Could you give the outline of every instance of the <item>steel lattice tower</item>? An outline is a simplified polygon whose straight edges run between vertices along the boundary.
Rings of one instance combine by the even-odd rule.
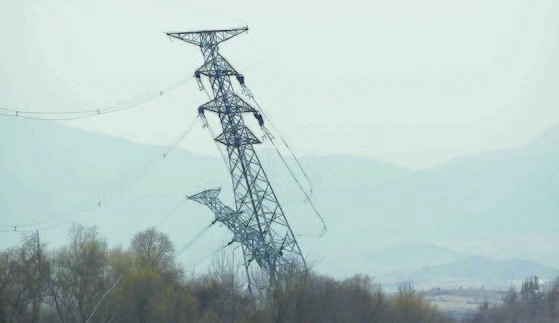
[[[236,94],[231,81],[232,75],[244,86],[244,79],[218,51],[219,44],[248,30],[247,28],[166,33],[169,36],[200,47],[204,58],[204,63],[195,73],[195,77],[200,78],[202,74],[207,77],[212,88],[213,99],[199,107],[198,111],[203,117],[206,110],[216,113],[220,121],[222,132],[214,140],[225,146],[227,151],[229,171],[231,176],[235,201],[235,210],[224,205],[217,197],[220,190],[208,190],[189,197],[191,199],[207,206],[215,213],[216,220],[226,225],[233,234],[233,242],[239,243],[242,247],[249,284],[253,278],[254,262],[267,274],[270,284],[280,277],[292,265],[306,267],[303,255],[253,146],[260,143],[258,139],[244,123],[243,113],[254,113],[262,126],[263,122],[258,111]]]

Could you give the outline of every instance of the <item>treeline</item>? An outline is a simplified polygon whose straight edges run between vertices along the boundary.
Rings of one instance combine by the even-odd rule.
[[[478,309],[477,313],[467,322],[474,323],[559,323],[559,278],[548,284],[543,286],[537,276],[532,276],[525,279],[519,292],[512,286],[507,292],[503,298],[503,303],[498,305],[491,306],[488,302],[483,302]]]
[[[0,252],[0,322],[345,322],[426,322],[433,323],[450,321],[413,290],[413,284],[403,283],[396,295],[388,295],[368,276],[358,275],[342,281],[310,272],[290,275],[270,288],[253,296],[247,292],[243,268],[238,261],[224,254],[217,258],[206,274],[186,275],[176,262],[174,246],[167,235],[151,228],[135,234],[128,249],[110,248],[94,227],[74,225],[70,229],[67,243],[58,249],[48,250],[37,234],[24,237],[21,245]]]

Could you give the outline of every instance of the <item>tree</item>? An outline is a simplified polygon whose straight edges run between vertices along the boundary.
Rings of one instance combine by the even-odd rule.
[[[94,309],[96,304],[112,284],[110,267],[107,260],[107,246],[105,240],[99,237],[96,227],[89,227],[73,224],[70,229],[69,236],[69,245],[63,247],[53,253],[51,277],[47,285],[49,302],[56,311],[61,322],[85,322]]]
[[[515,286],[511,286],[507,291],[504,297],[503,298],[503,303],[509,305],[515,305],[518,301],[519,297],[518,293],[514,287]]]
[[[422,294],[415,291],[413,282],[409,281],[403,281],[398,284],[398,292],[391,300],[391,310],[389,317],[396,322],[404,323],[409,322],[419,323],[422,322],[428,323],[443,322],[448,322],[451,320],[439,313],[436,308],[425,299]]]
[[[128,249],[117,248],[109,250],[104,239],[100,237],[95,227],[72,225],[67,244],[48,253],[37,235],[26,236],[19,246],[0,251],[0,322],[88,322],[113,322],[287,322],[348,322],[429,322],[437,323],[449,321],[414,290],[412,282],[404,282],[399,285],[399,292],[394,296],[385,295],[380,286],[370,276],[357,275],[342,281],[314,273],[296,262],[283,269],[270,284],[268,275],[262,274],[261,288],[254,297],[246,290],[247,284],[243,264],[224,252],[215,261],[207,273],[186,279],[180,269],[175,264],[174,247],[167,236],[151,228],[135,235]],[[522,318],[517,322],[555,322],[559,287],[559,280],[544,294],[546,321],[541,310],[533,320]],[[477,322],[513,322],[496,309],[486,304]],[[523,292],[526,299],[533,299],[531,291],[540,287],[532,281],[526,283]]]
[[[552,281],[545,295],[545,303],[546,313],[549,319],[553,322],[559,320],[559,277],[558,277]]]
[[[208,273],[189,282],[188,287],[197,301],[201,316],[200,321],[217,322],[226,322],[245,321],[247,317],[251,315],[247,309],[253,308],[254,303],[246,289],[246,280],[244,276],[244,269],[241,263],[235,259],[235,255],[229,255],[223,251],[212,263]]]
[[[136,258],[136,264],[140,270],[151,270],[162,273],[170,273],[175,269],[174,258],[175,247],[167,235],[158,231],[153,227],[152,227],[136,234],[132,240],[130,249],[134,254]]]
[[[167,235],[157,231],[152,227],[136,234],[133,238],[128,252],[116,249],[111,252],[110,261],[114,269],[123,277],[122,281],[113,293],[114,305],[108,310],[114,314],[114,319],[119,322],[153,322],[157,321],[174,322],[185,322],[196,321],[196,302],[193,296],[183,283],[182,271],[175,265],[174,246]]]
[[[21,246],[7,250],[0,255],[0,318],[9,321],[15,321],[38,322],[40,318],[41,305],[43,301],[44,293],[43,287],[47,280],[49,275],[49,264],[45,254],[43,245],[41,245],[38,232],[24,237]]]
[[[533,318],[539,310],[540,311],[543,307],[543,301],[544,295],[540,288],[540,282],[538,276],[530,276],[525,279],[522,285],[520,292],[521,301],[529,307],[530,317]]]
[[[475,323],[495,322],[526,323],[547,323],[558,322],[559,302],[559,277],[546,288],[546,292],[542,291],[542,286],[537,276],[529,276],[524,280],[519,294],[512,286],[503,298],[503,304],[490,307],[487,302],[485,306],[481,306],[478,310],[468,322]]]

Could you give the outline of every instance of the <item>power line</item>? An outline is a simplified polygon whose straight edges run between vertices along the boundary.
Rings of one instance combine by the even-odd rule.
[[[158,227],[162,224],[173,214],[186,202],[186,200],[182,200],[170,211],[166,214],[164,218],[157,223],[156,227]]]
[[[212,257],[217,253],[220,251],[221,251],[230,246],[232,244],[227,244],[225,245],[220,247],[215,250],[209,254],[199,259],[197,259],[193,262],[196,264],[200,264]],[[233,252],[237,250],[239,247],[240,246],[236,246],[235,248],[234,246]]]
[[[298,179],[276,145],[272,136],[268,135],[269,138],[276,152],[294,180],[298,186],[316,215],[322,223],[323,229],[319,235],[322,236],[327,232],[326,224],[322,216],[318,211],[311,199],[313,193],[312,184],[309,177],[303,167],[301,163],[290,148],[285,139],[281,135],[270,119],[265,113],[259,104],[250,90],[244,85],[243,89],[246,89],[246,95],[253,100],[257,107],[260,112],[268,121],[278,136],[292,156],[306,179],[309,186],[310,193],[306,192]]]
[[[289,146],[287,142],[280,133],[266,113],[263,110],[255,98],[246,85],[244,87],[249,94],[246,95],[251,98],[258,108],[260,112],[268,121],[268,122],[272,127],[275,132],[287,149],[297,164],[300,170],[304,176],[306,180],[309,187],[309,192],[307,195],[312,197],[313,193],[313,188],[312,183],[309,176],[308,176],[301,163]],[[273,143],[274,137],[268,136],[271,142]],[[278,149],[276,147],[276,152],[281,155]]]
[[[185,131],[170,145],[167,148],[164,152],[162,156],[164,158],[168,157],[169,154],[183,141],[192,130],[196,122],[197,117],[194,117],[191,123]]]
[[[322,224],[323,228],[322,232],[318,235],[323,236],[327,231],[326,223],[321,215],[318,211],[311,199],[311,197],[307,194],[299,181],[289,166],[284,158],[281,154],[273,141],[271,139],[271,142],[275,149],[278,155],[294,180],[304,195],[307,201],[313,210],[314,212],[320,220]]]
[[[217,222],[215,221],[214,220],[211,224],[205,227],[199,232],[189,241],[182,247],[180,249],[179,254],[181,254],[191,247],[194,243],[206,233],[210,228],[212,226]]]
[[[99,109],[64,111],[46,111],[6,108],[0,108],[0,111],[6,111],[4,112],[0,112],[0,116],[9,117],[17,117],[27,119],[37,120],[60,121],[74,120],[88,118],[100,115],[114,113],[134,108],[153,100],[186,84],[193,79],[191,78],[185,79],[170,85],[163,90],[158,91],[158,93],[142,99],[132,102]],[[44,117],[47,115],[65,115],[62,117]]]
[[[90,316],[89,316],[85,322],[86,323],[88,323],[94,315],[98,308],[106,297],[110,294],[110,293],[119,283],[124,276],[122,273],[119,277],[111,286],[102,296],[95,306],[93,311]]]
[[[120,192],[126,191],[128,189],[135,183],[136,183],[149,173],[149,171],[157,165],[164,160],[168,159],[169,157],[175,150],[178,145],[186,139],[186,138],[192,131],[196,122],[197,116],[194,116],[190,124],[185,131],[179,134],[177,138],[161,152],[149,159],[137,169],[132,171],[124,177],[127,177],[119,184],[117,184],[117,189],[110,192],[105,192],[104,196],[108,194],[113,195],[113,196]],[[105,203],[108,203],[109,198],[100,199]]]
[[[49,231],[57,228],[63,225],[64,224],[57,224],[59,225],[55,225],[48,227],[44,228],[28,229],[19,229],[20,226],[12,226],[13,229],[11,230],[0,230],[0,233],[17,232],[22,233],[26,233],[39,231],[40,232]],[[8,227],[6,226],[2,225],[4,226],[2,227]]]
[[[85,212],[90,212],[100,208],[103,201],[103,205],[107,203],[108,199],[104,199],[95,202],[95,207],[92,203],[90,206],[84,206],[78,209],[71,210],[64,215],[51,217],[47,220],[35,223],[18,225],[8,224],[0,224],[0,233],[15,232],[32,232],[38,230],[36,229],[19,229],[22,228],[29,228],[36,227],[40,231],[44,231],[56,229],[83,217],[83,215],[79,216]],[[188,135],[192,131],[198,117],[195,116],[188,128],[177,137],[170,145],[166,147],[163,153],[158,153],[158,156],[149,160],[137,171],[130,175],[128,180],[120,185],[111,195],[114,195],[129,188],[132,183],[142,178],[147,172],[150,169],[163,159],[167,159],[169,156],[176,148]],[[182,201],[172,209],[158,225],[162,224],[173,213],[177,210],[184,201]],[[60,222],[57,223],[45,228],[40,228],[41,225],[52,223],[57,220],[69,219],[71,216],[73,219]],[[78,214],[78,218],[74,217]]]
[[[4,224],[0,224],[0,227],[11,227],[9,228],[18,227],[22,227],[20,228],[27,227],[33,227],[41,225],[46,223],[46,221],[41,221],[43,222],[39,222],[31,224],[14,225]]]
[[[14,117],[26,119],[37,120],[59,121],[64,121],[81,119],[93,117],[98,115],[97,113],[93,114],[89,114],[80,116],[71,117],[51,118],[46,118],[29,116],[21,115],[17,111],[15,115],[0,113],[0,116],[7,117]]]

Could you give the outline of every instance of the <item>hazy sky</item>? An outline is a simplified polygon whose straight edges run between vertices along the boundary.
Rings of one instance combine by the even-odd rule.
[[[297,1],[293,0],[275,1],[70,0],[0,0],[0,36],[2,40],[0,55],[0,107],[54,111],[99,108],[152,93],[192,74],[203,61],[198,49],[185,43],[170,40],[161,32],[249,26],[250,31],[223,45],[221,51],[247,78],[247,83],[276,125],[299,154],[350,154],[370,157],[416,168],[426,167],[460,155],[521,145],[559,121],[559,62],[559,2],[555,0],[489,0]],[[137,109],[86,120],[66,122],[70,126],[124,137],[142,143],[169,144],[186,128],[205,99],[193,81],[177,90]],[[206,132],[199,127],[182,146],[197,153],[216,154]]]

